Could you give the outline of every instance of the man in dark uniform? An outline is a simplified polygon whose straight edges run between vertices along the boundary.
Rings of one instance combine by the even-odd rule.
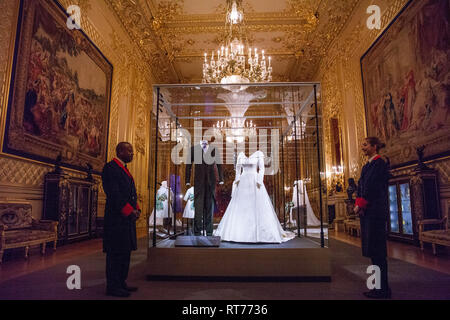
[[[216,179],[215,168],[217,165],[219,180],[219,184],[223,184],[222,160],[218,149],[210,144],[206,140],[202,140],[200,143],[192,147],[188,156],[189,161],[186,165],[186,172],[185,179],[186,185],[190,185],[192,163],[195,163],[194,184],[194,204],[195,208],[194,225],[194,235],[199,236],[202,230],[206,230],[207,236],[211,236],[213,232],[213,215],[215,200],[215,193]]]
[[[128,297],[130,293],[138,289],[135,287],[127,287],[126,280],[128,275],[131,251],[137,250],[136,225],[136,220],[139,218],[141,211],[137,203],[137,195],[134,180],[126,165],[133,160],[133,149],[132,145],[126,142],[120,142],[116,148],[116,153],[117,157],[105,165],[103,169],[102,176],[103,188],[106,194],[106,204],[104,222],[103,250],[106,254],[106,263],[107,295],[122,297]]]
[[[387,239],[387,222],[389,210],[388,203],[388,194],[389,164],[377,152],[385,146],[377,137],[367,137],[362,146],[362,150],[369,160],[362,169],[360,178],[358,183],[357,198],[355,202],[355,213],[360,215],[362,252],[363,256],[371,258],[372,264],[380,267],[380,289],[373,289],[369,292],[365,292],[364,295],[370,298],[391,298],[391,292],[388,283],[387,247],[386,243]]]

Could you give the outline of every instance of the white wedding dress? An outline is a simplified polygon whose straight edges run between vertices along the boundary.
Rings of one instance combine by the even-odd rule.
[[[244,153],[240,153],[237,159],[236,170],[236,177],[233,185],[232,198],[217,229],[213,232],[215,236],[220,236],[223,241],[243,242],[252,243],[280,243],[293,239],[295,234],[282,229],[275,211],[263,182],[264,174],[264,155],[261,151],[257,151],[249,157],[246,157]]]
[[[320,221],[315,215],[312,208],[308,195],[306,188],[305,189],[303,180],[299,180],[294,183],[293,195],[292,197],[293,207],[290,209],[289,220],[294,226],[296,226],[297,214],[297,209],[298,205],[297,202],[299,199],[300,206],[306,205],[307,226],[320,226]],[[298,192],[298,197],[296,196]],[[297,187],[300,186],[300,188]]]

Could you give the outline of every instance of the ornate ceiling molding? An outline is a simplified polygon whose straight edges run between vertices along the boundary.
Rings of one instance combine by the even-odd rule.
[[[361,77],[360,58],[363,54],[383,31],[407,2],[407,0],[391,0],[382,16],[382,26],[381,30],[374,29],[370,31],[364,25],[364,19],[353,23],[350,30],[334,40],[327,51],[326,55],[321,61],[316,78],[322,82],[322,91],[324,110],[324,119],[325,127],[331,116],[338,114],[339,117],[345,118],[344,114],[351,114],[354,119],[347,119],[346,121],[353,129],[352,136],[348,142],[349,144],[360,145],[366,136],[366,131],[364,101]],[[357,177],[362,167],[366,161],[364,154],[360,152],[357,154],[348,154],[346,161],[349,165],[348,172],[349,177]],[[338,79],[334,77],[335,70],[338,70],[338,65],[342,71],[342,79]],[[325,146],[326,152],[332,148],[328,139]],[[357,8],[357,12],[365,12],[365,7],[361,6]],[[344,126],[345,132],[349,132],[348,128]],[[327,158],[327,164],[329,167],[331,163]],[[350,105],[347,101],[351,101]]]
[[[224,20],[225,13],[224,4],[220,4],[206,14],[189,14],[184,0],[105,0],[117,16],[133,41],[138,46],[157,81],[162,83],[183,81],[193,76],[187,76],[197,69],[198,75],[193,78],[201,78],[201,59],[204,52],[214,49],[223,37],[226,31]],[[246,24],[244,31],[250,46],[265,46],[267,54],[279,57],[274,62],[274,76],[285,77],[286,72],[290,81],[310,81],[316,73],[320,62],[326,54],[329,47],[345,25],[359,0],[337,1],[293,0],[280,0],[282,11],[269,12],[256,1],[244,1]],[[181,67],[177,62],[188,62],[196,65],[187,70],[187,65]],[[289,61],[289,67],[283,64],[283,69],[277,70],[277,64]]]
[[[170,42],[160,36],[161,32],[160,23],[158,19],[154,19],[149,17],[144,9],[137,1],[129,0],[105,0],[108,5],[113,11],[132,40],[140,50],[144,58],[149,65],[155,80],[162,83],[167,82],[177,82],[177,76],[171,64],[171,60],[173,60],[173,51],[171,48]]]

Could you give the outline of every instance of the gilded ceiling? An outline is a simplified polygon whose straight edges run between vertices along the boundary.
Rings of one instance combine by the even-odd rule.
[[[139,48],[151,68],[156,81],[160,83],[201,83],[204,52],[210,53],[218,48],[225,34],[225,0],[106,0],[124,26],[131,38]],[[245,25],[244,32],[249,46],[265,49],[267,56],[272,56],[274,74],[273,81],[312,81],[319,64],[331,43],[345,25],[359,0],[243,0]]]

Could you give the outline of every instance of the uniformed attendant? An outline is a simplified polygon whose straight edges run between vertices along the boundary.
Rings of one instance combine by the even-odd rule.
[[[104,222],[103,250],[106,254],[106,263],[107,295],[122,297],[128,297],[130,292],[137,291],[137,287],[127,287],[126,280],[128,275],[131,252],[137,249],[136,226],[136,220],[140,217],[141,211],[137,202],[137,195],[134,180],[126,165],[133,160],[133,148],[131,144],[126,142],[120,142],[116,148],[116,153],[117,157],[103,167],[102,178],[103,186],[106,196],[106,204]]]
[[[362,169],[358,184],[357,197],[355,204],[355,213],[360,215],[361,232],[362,252],[363,256],[371,258],[373,265],[379,266],[381,273],[381,289],[373,289],[368,292],[364,292],[364,295],[370,298],[390,298],[391,292],[388,284],[387,249],[386,243],[387,239],[387,222],[389,210],[388,203],[388,191],[389,169],[388,160],[383,159],[378,153],[381,148],[386,147],[377,137],[367,137],[362,145],[362,150],[369,160]]]

